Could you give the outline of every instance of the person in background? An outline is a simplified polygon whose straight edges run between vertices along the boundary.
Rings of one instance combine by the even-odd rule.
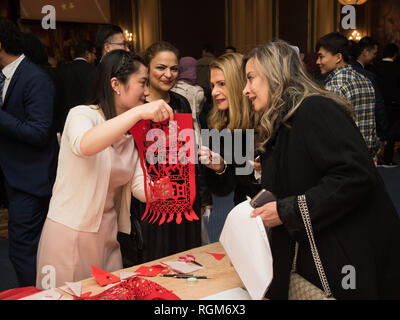
[[[99,62],[103,56],[109,52],[115,50],[120,49],[130,51],[128,43],[125,38],[124,34],[122,30],[119,26],[115,25],[106,25],[97,30],[95,45],[96,43],[96,51]]]
[[[320,68],[322,74],[329,74],[325,81],[325,88],[330,91],[338,94],[349,101],[352,105],[355,116],[355,121],[366,143],[371,156],[377,163],[377,154],[379,147],[376,131],[375,110],[375,94],[373,86],[370,80],[357,72],[350,66],[350,49],[348,41],[346,37],[339,33],[334,32],[323,36],[317,43],[316,50],[318,54],[317,64]]]
[[[375,109],[376,131],[377,135],[383,145],[388,140],[388,121],[383,97],[381,91],[377,82],[377,78],[376,74],[366,69],[366,66],[371,65],[376,57],[379,47],[379,43],[370,37],[363,37],[358,43],[356,42],[352,43],[351,47],[352,57],[350,64],[352,68],[370,80],[373,86],[375,94]]]
[[[249,142],[246,129],[254,129],[257,125],[257,116],[251,106],[249,99],[242,95],[241,91],[245,84],[245,81],[242,75],[241,66],[243,56],[238,53],[229,53],[221,56],[213,61],[210,66],[210,76],[214,106],[210,113],[208,121],[208,128],[217,130],[221,133],[228,130],[230,141],[223,135],[225,139],[220,138],[220,150],[212,150],[212,141],[210,141],[209,147],[203,145],[199,152],[199,160],[206,168],[206,178],[208,186],[212,192],[220,196],[225,196],[234,190],[234,195],[233,199],[235,205],[245,201],[247,196],[253,197],[260,191],[260,187],[255,178],[253,169],[248,173],[238,174],[237,169],[242,168],[249,164],[245,162],[239,163],[239,159],[234,158],[237,153],[242,156],[244,152],[249,159],[255,159],[254,149],[247,150],[251,142],[254,146],[254,140]],[[242,130],[241,141],[234,140],[235,135],[232,133],[237,129]],[[235,152],[235,150],[241,150],[241,152]],[[252,153],[250,158],[248,152]]]
[[[92,42],[85,40],[78,43],[74,48],[75,58],[72,62],[60,66],[57,71],[56,84],[55,122],[57,132],[62,133],[69,110],[73,107],[84,104],[87,102],[94,81],[95,73],[95,69],[94,65],[96,58],[96,51],[95,46]]]
[[[34,285],[36,276],[36,258],[37,248],[48,208],[57,169],[58,147],[56,135],[53,124],[54,92],[54,86],[51,79],[41,68],[30,61],[23,53],[23,36],[14,23],[0,16],[0,170],[3,172],[8,202],[8,222],[9,256],[16,273],[18,281],[21,287]]]
[[[393,43],[386,45],[383,51],[383,58],[376,66],[379,86],[382,92],[386,110],[389,119],[388,130],[389,131],[387,143],[384,149],[384,157],[382,166],[391,168],[399,165],[393,160],[394,152],[395,142],[400,140],[400,68],[396,61],[399,55],[399,49],[397,45]]]
[[[49,265],[55,267],[55,286],[59,287],[67,282],[75,282],[90,277],[92,265],[110,272],[123,268],[120,248],[117,238],[118,231],[129,234],[131,230],[130,225],[130,202],[132,193],[141,200],[145,200],[144,180],[137,150],[134,145],[133,137],[126,132],[138,122],[147,119],[158,122],[174,118],[172,110],[164,101],[160,100],[144,105],[147,92],[148,72],[143,60],[131,52],[115,50],[103,57],[98,67],[93,95],[89,100],[90,105],[81,105],[71,109],[68,115],[62,137],[58,170],[47,217],[40,240],[38,252],[38,269],[36,281],[37,288],[47,290],[46,273],[42,273],[42,268]]]
[[[202,51],[202,57],[198,60],[197,67],[197,84],[203,88],[204,92],[205,99],[204,101],[202,110],[199,117],[200,124],[201,128],[207,128],[207,122],[208,114],[212,108],[213,104],[211,95],[210,80],[210,64],[215,58],[215,51],[213,47],[208,44],[204,44]]]
[[[184,57],[179,60],[179,74],[177,84],[170,90],[183,96],[187,99],[190,104],[192,112],[193,123],[197,136],[197,142],[200,146],[200,127],[198,121],[201,110],[204,100],[204,90],[200,86],[196,85],[197,76],[196,73],[197,60],[191,57]]]
[[[230,46],[225,47],[224,52],[225,53],[236,53],[237,51],[237,50],[234,46],[228,45]]]
[[[316,286],[322,289],[301,215],[299,205],[304,195],[310,218],[316,244],[329,287],[335,299],[399,299],[400,269],[400,219],[382,180],[371,158],[363,138],[351,117],[352,108],[346,100],[321,88],[309,77],[302,62],[286,42],[279,40],[256,47],[245,58],[243,64],[247,81],[243,94],[251,99],[254,109],[262,118],[257,129],[258,147],[261,152],[262,173],[261,186],[275,195],[277,199],[253,210],[252,217],[259,216],[268,229],[273,260],[274,277],[267,293],[269,299],[287,300],[291,271],[298,242],[297,273]],[[356,272],[352,289],[342,285],[344,266],[352,266]]]

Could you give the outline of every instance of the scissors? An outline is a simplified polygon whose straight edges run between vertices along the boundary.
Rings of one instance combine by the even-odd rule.
[[[185,255],[187,256],[182,256],[178,258],[178,261],[185,262],[190,262],[202,267],[203,266],[199,263],[195,261],[195,257],[193,255],[189,254]]]

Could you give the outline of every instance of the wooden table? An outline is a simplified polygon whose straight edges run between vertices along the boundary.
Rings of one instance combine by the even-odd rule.
[[[155,277],[142,277],[159,284],[165,288],[172,291],[182,300],[196,300],[227,290],[239,287],[244,289],[244,286],[231,263],[227,254],[220,262],[211,255],[205,252],[218,253],[226,254],[220,242],[215,243],[186,251],[129,268],[120,270],[111,273],[119,277],[120,271],[133,272],[139,267],[143,265],[150,266],[159,264],[163,261],[177,261],[178,257],[189,253],[194,255],[197,261],[203,265],[203,269],[194,272],[195,275],[206,275],[213,279],[199,279],[195,285],[188,285],[185,279],[180,279],[157,276]],[[103,287],[99,286],[94,278],[90,278],[82,281],[82,293],[91,291],[93,296],[104,291]],[[73,298],[60,289],[56,290],[68,298]]]

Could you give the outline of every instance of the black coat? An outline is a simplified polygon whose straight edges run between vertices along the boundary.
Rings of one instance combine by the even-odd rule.
[[[277,126],[274,136],[266,146],[266,150],[262,157],[262,186],[276,195],[278,199],[277,206],[283,225],[272,228],[270,241],[273,257],[274,277],[267,296],[272,299],[287,299],[290,273],[294,255],[295,241],[299,241],[300,245],[297,268],[301,275],[322,289],[313,260],[297,202],[297,195],[305,194],[309,209],[318,250],[334,297],[338,299],[400,299],[400,219],[369,154],[363,138],[354,122],[346,112],[333,101],[322,97],[310,97],[305,100],[289,121],[290,128],[284,125]],[[347,274],[342,268],[349,265],[356,269],[356,289],[345,290],[342,286],[342,280]]]

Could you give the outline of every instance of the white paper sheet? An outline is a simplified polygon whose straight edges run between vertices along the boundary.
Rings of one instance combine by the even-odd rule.
[[[273,260],[268,238],[265,228],[260,217],[253,218],[249,217],[254,209],[249,205],[249,199],[234,207],[228,215],[220,237],[220,241],[231,261],[235,269],[253,300],[259,300],[263,299],[273,278]]]
[[[199,300],[251,300],[251,298],[249,294],[246,290],[243,289],[238,287],[239,288],[236,288],[224,291],[221,292],[201,299]]]
[[[174,270],[177,272],[184,273],[191,273],[198,270],[202,269],[203,267],[192,264],[186,263],[187,262],[173,261],[162,262],[169,266]]]

